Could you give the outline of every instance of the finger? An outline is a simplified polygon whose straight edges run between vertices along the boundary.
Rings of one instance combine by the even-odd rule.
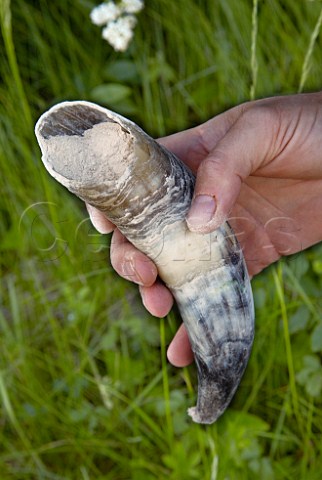
[[[153,315],[161,318],[167,315],[171,309],[173,305],[173,298],[170,292],[161,282],[157,281],[151,287],[140,286],[140,291],[143,303],[146,309]]]
[[[113,267],[119,275],[126,279],[143,286],[150,286],[155,282],[158,273],[156,267],[152,261],[141,252],[136,249],[121,233],[117,228],[114,232],[111,243],[111,262]]]
[[[250,107],[248,104],[243,104],[222,113],[214,117],[210,120],[196,127],[161,138],[156,141],[162,145],[179,157],[195,174],[201,162],[207,157],[209,153],[224,136],[244,110]]]
[[[100,233],[105,234],[111,233],[115,228],[115,225],[107,219],[107,217],[101,212],[92,206],[88,204],[85,204],[91,221],[96,230]]]
[[[268,158],[272,142],[272,133],[273,129],[271,112],[264,108],[253,108],[244,111],[223,137],[215,146],[201,163],[198,169],[193,202],[187,217],[187,223],[190,230],[202,233],[207,233],[219,227],[227,218],[240,192],[242,182]]]
[[[194,358],[193,353],[191,349],[190,342],[184,325],[182,324],[176,334],[168,348],[167,355],[168,359],[170,363],[177,367],[183,367],[188,365],[192,363]]]

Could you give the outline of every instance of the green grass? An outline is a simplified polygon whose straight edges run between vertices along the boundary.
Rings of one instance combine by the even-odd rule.
[[[196,381],[194,368],[176,369],[167,364],[164,352],[180,320],[172,314],[162,322],[149,316],[142,307],[136,288],[116,276],[110,268],[108,239],[94,232],[88,220],[83,205],[50,179],[42,166],[32,127],[41,113],[54,103],[66,99],[93,99],[128,115],[155,136],[190,127],[237,103],[253,98],[321,89],[322,69],[321,1],[176,0],[150,0],[140,16],[134,41],[126,54],[115,54],[100,37],[100,30],[87,19],[92,1],[0,1],[2,41],[0,48],[0,266],[1,270],[0,313],[0,479],[34,480],[39,479],[68,480],[237,479],[321,479],[322,466],[322,434],[321,364],[322,280],[321,245],[269,268],[253,281],[256,310],[256,339],[247,372],[228,412],[213,426],[205,427],[191,424],[185,410],[195,401]]]

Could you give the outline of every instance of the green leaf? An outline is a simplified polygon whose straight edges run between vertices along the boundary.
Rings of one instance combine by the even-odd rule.
[[[292,270],[298,279],[304,275],[308,271],[309,267],[309,263],[307,259],[304,255],[297,254],[290,258],[290,262],[289,264]]]
[[[322,324],[318,324],[320,325],[317,325],[313,332],[311,336],[311,348],[313,352],[321,352],[322,350]]]
[[[305,355],[303,359],[304,366],[312,371],[316,371],[320,369],[321,367],[320,361],[318,357],[315,355]]]
[[[297,373],[296,378],[297,381],[300,385],[305,386],[305,389],[308,394],[315,397],[321,393],[322,387],[322,367],[320,361],[318,357],[313,355],[308,355],[303,358],[304,367],[301,371]]]
[[[292,334],[305,329],[308,323],[310,315],[309,311],[305,305],[303,305],[290,317],[289,324],[289,332]]]
[[[139,79],[138,71],[135,63],[129,60],[120,60],[118,61],[112,62],[105,68],[104,72],[104,76],[108,79],[115,81],[124,82],[137,83]]]
[[[149,60],[149,77],[150,83],[160,78],[170,82],[175,80],[176,75],[174,69],[166,62],[164,58],[158,56]]]
[[[136,114],[138,110],[137,106],[131,98],[127,98],[118,103],[113,104],[113,109],[120,114],[128,116]]]
[[[265,432],[269,430],[269,424],[259,417],[255,415],[248,413],[242,412],[238,412],[231,410],[229,417],[229,426],[232,430],[232,433],[236,429],[246,432],[249,434],[255,435],[260,432]]]
[[[122,84],[114,83],[110,83],[108,84],[103,84],[96,87],[92,90],[90,96],[92,100],[101,104],[108,105],[113,105],[120,102],[130,96],[132,92],[131,88]]]
[[[119,338],[119,334],[117,330],[117,329],[112,327],[109,330],[102,338],[100,343],[101,349],[105,351],[114,350],[116,349],[117,343]]]
[[[249,463],[249,466],[251,470],[255,475],[256,473],[256,478],[260,478],[262,480],[274,480],[275,476],[274,477],[274,472],[272,466],[271,459],[267,457],[262,458],[253,460]]]
[[[308,394],[314,397],[318,397],[321,393],[322,389],[322,368],[321,371],[316,373],[310,377],[306,384],[306,390]]]
[[[312,372],[310,369],[306,368],[305,368],[296,374],[296,379],[298,383],[302,386],[305,386]]]
[[[318,274],[318,275],[322,275],[322,260],[314,260],[312,264],[314,272]]]

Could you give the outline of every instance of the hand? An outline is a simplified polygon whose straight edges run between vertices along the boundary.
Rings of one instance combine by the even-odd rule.
[[[315,93],[265,99],[243,104],[217,116],[197,127],[159,140],[160,143],[172,151],[196,173],[197,177],[193,203],[187,218],[188,227],[195,232],[210,232],[228,218],[242,246],[250,276],[255,275],[282,256],[298,252],[322,240],[322,93]],[[115,229],[111,251],[112,265],[120,275],[139,284],[144,305],[154,315],[163,317],[171,309],[173,300],[169,291],[157,279],[157,271],[155,265],[129,243],[119,232]],[[185,329],[182,325],[168,349],[168,360],[176,366],[184,366],[190,363],[193,357]],[[100,213],[89,206],[89,212],[93,223],[101,233],[107,233],[116,228]]]

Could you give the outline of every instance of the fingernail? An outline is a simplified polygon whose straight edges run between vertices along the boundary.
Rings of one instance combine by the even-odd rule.
[[[197,195],[193,200],[188,214],[186,220],[188,225],[191,230],[196,231],[201,230],[208,225],[212,219],[216,209],[216,203],[214,198],[208,195]]]
[[[141,284],[145,286],[150,286],[155,282],[157,275],[157,270],[156,266],[148,259],[146,258],[142,258],[138,257],[140,258],[136,258],[134,268],[136,272]]]

